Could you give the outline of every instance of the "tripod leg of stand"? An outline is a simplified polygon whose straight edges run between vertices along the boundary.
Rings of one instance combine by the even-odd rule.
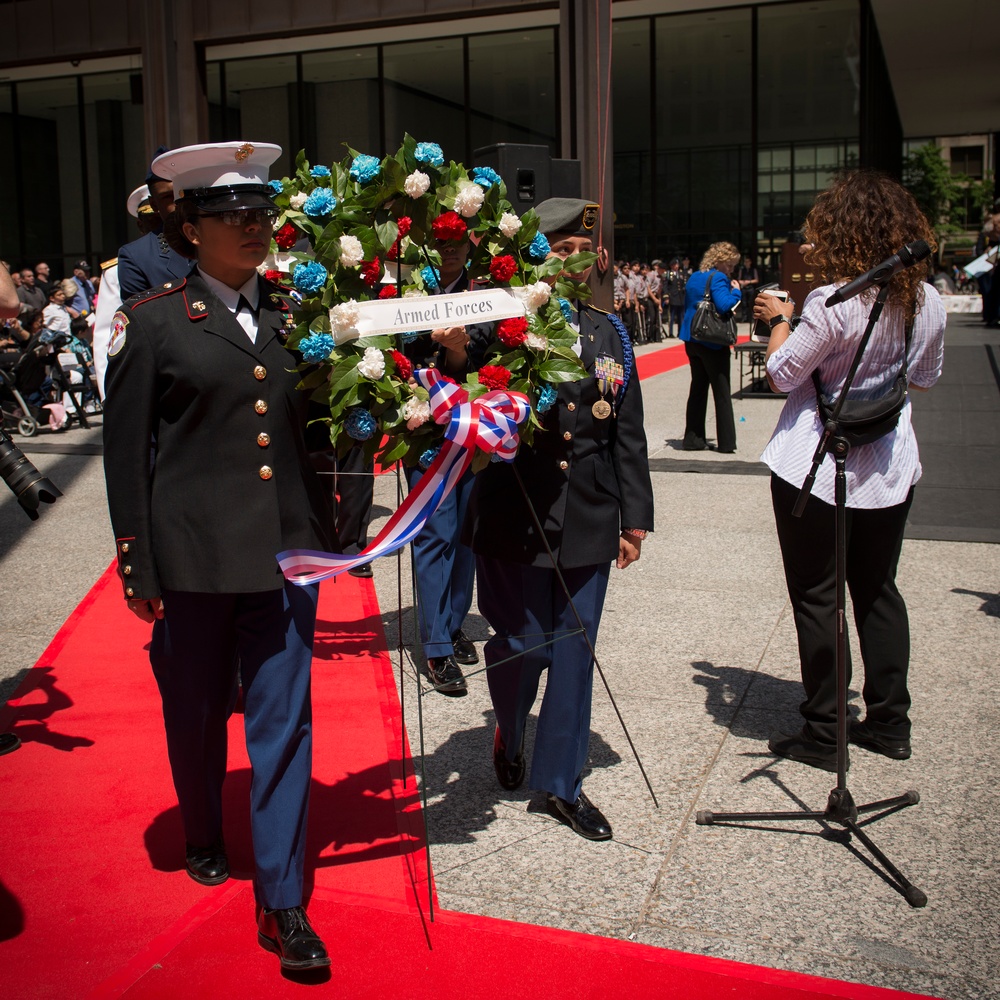
[[[771,811],[755,813],[751,812],[745,812],[723,813],[706,810],[696,812],[696,825],[711,825],[717,823],[752,821],[785,821],[803,819],[809,819],[822,820],[827,818],[827,811],[806,811],[802,810],[785,812],[777,812]]]
[[[911,907],[918,908],[924,907],[927,902],[927,895],[908,881],[854,821],[846,820],[842,823],[851,833],[857,837],[871,854],[893,878]]]

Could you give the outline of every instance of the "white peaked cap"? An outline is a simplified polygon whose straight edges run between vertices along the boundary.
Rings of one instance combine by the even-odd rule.
[[[192,191],[233,186],[256,185],[266,187],[268,179],[268,168],[280,155],[283,149],[275,143],[232,142],[201,144],[176,148],[156,157],[151,166],[152,173],[173,183],[175,198],[181,198]]]

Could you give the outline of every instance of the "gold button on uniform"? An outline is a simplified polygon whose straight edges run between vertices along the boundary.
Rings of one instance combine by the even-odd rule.
[[[563,439],[567,441],[571,440],[572,438],[572,433],[568,431],[566,431],[563,435]]]
[[[267,371],[265,367],[260,365],[254,367],[253,373],[255,377],[259,382],[265,379],[267,374]]]
[[[127,564],[122,567],[123,574],[127,576],[131,574],[133,568]]]
[[[121,548],[122,553],[128,553],[129,549],[129,543],[125,542],[127,543],[122,543]]]
[[[130,598],[134,596],[134,590],[131,588],[126,588],[125,592],[128,598],[129,597]]]
[[[270,437],[268,433],[262,432],[257,437],[257,441],[258,445],[262,448],[267,447],[270,443]]]
[[[260,478],[265,481],[271,479],[273,475],[273,471],[270,466],[265,465],[260,468],[259,473]]]
[[[268,410],[268,406],[267,402],[259,398],[254,405],[255,410],[258,414],[262,415],[266,414]]]
[[[577,407],[575,403],[571,402],[567,404],[567,409],[571,412],[575,411]]]
[[[559,463],[559,468],[564,471],[568,469],[569,465],[567,461],[564,460]]]

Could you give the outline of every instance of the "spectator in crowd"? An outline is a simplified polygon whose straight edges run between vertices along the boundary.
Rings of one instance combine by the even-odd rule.
[[[643,540],[653,525],[653,500],[643,424],[642,398],[627,333],[606,312],[572,302],[570,325],[578,332],[577,350],[589,374],[583,381],[560,383],[551,406],[539,415],[544,429],[529,448],[521,446],[513,463],[491,463],[477,478],[468,529],[477,555],[478,605],[496,634],[486,642],[487,679],[497,722],[493,745],[493,766],[502,787],[512,791],[523,783],[526,767],[523,746],[526,724],[543,672],[548,675],[535,733],[529,785],[547,793],[547,806],[552,815],[589,840],[608,840],[613,836],[609,822],[581,789],[588,753],[594,665],[590,647],[579,632],[581,623],[591,644],[596,642],[612,561],[622,570],[639,558]],[[542,202],[536,210],[554,258],[591,251],[600,206],[577,199],[555,198]],[[475,354],[489,342],[475,327]],[[520,483],[531,502],[538,524],[524,500]],[[573,278],[585,283],[590,270]],[[563,581],[573,599],[572,608],[563,589]]]
[[[22,311],[35,310],[43,310],[47,303],[47,295],[36,285],[34,272],[29,268],[23,268],[20,272],[20,284],[17,290],[18,297],[22,305]]]
[[[809,293],[794,333],[790,324],[794,306],[767,294],[756,297],[754,316],[772,327],[765,366],[773,389],[789,394],[762,459],[771,471],[771,492],[777,531],[797,634],[805,699],[800,706],[804,726],[796,734],[773,733],[768,744],[774,754],[828,771],[837,771],[837,638],[842,625],[837,618],[835,467],[832,454],[821,464],[801,518],[791,513],[810,468],[822,426],[817,417],[817,393],[838,399],[867,325],[875,290],[827,308],[824,303],[837,286],[873,268],[907,242],[919,238],[934,244],[933,230],[910,194],[897,181],[871,171],[850,171],[819,195],[806,221],[805,234],[811,246],[803,257],[825,282]],[[870,442],[852,445],[846,458],[846,574],[864,666],[865,720],[849,722],[850,743],[895,760],[911,757],[908,675],[910,642],[906,606],[894,582],[907,519],[921,467],[907,400],[894,427]],[[919,264],[892,277],[887,302],[857,369],[850,398],[875,399],[885,395],[900,372],[905,370],[910,389],[929,389],[941,375],[946,314],[937,291],[923,280],[926,268]]]
[[[645,275],[647,292],[646,329],[648,342],[662,342],[661,300],[662,282],[661,277],[662,261],[654,260]]]
[[[50,269],[47,262],[42,261],[35,265],[34,271],[37,285],[47,297],[54,283],[50,277]]]
[[[637,258],[631,262],[628,280],[632,306],[631,318],[632,322],[630,334],[634,344],[645,343],[646,337],[644,330],[646,310],[649,294],[642,268],[641,262]],[[640,321],[640,312],[643,316]]]
[[[726,346],[702,343],[691,340],[691,323],[698,304],[702,299],[710,280],[712,301],[720,314],[730,313],[740,302],[739,284],[730,277],[740,257],[737,247],[727,242],[718,242],[711,245],[702,259],[699,270],[687,280],[685,292],[685,310],[679,338],[684,341],[691,371],[691,382],[686,411],[686,419],[683,450],[703,450],[708,447],[706,437],[706,416],[708,391],[711,386],[715,404],[717,449],[721,453],[733,453],[736,449],[736,435],[730,388],[730,349]]]
[[[616,261],[613,266],[613,286],[614,308],[615,313],[625,322],[624,312],[627,299],[627,280],[624,271],[625,266],[623,261]]]
[[[69,336],[71,332],[71,321],[80,315],[75,309],[67,304],[75,293],[78,287],[74,279],[66,279],[54,286],[49,296],[49,303],[44,310],[44,325],[46,329]]]
[[[753,305],[753,301],[756,296],[756,288],[760,283],[760,278],[758,270],[751,256],[746,255],[736,273],[736,279],[741,292],[741,306],[744,312],[743,319],[749,322]]]
[[[981,274],[977,278],[983,301],[983,321],[988,327],[1000,326],[1000,269],[996,262],[992,269]],[[979,235],[975,249],[975,256],[977,257],[1000,246],[1000,198],[993,202],[992,212],[987,219]]]
[[[670,260],[669,269],[664,280],[664,297],[667,304],[668,320],[668,337],[673,338],[678,336],[683,321],[686,279],[681,270],[680,261],[677,257]]]
[[[72,298],[67,297],[67,306],[75,311],[77,315],[86,316],[93,310],[96,296],[96,289],[90,278],[91,269],[88,261],[82,260],[74,264],[73,279],[77,288],[76,294]]]

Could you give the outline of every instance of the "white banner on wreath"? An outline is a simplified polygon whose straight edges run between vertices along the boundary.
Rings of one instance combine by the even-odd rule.
[[[331,309],[331,322],[337,344],[358,338],[379,335],[429,331],[438,328],[494,322],[502,319],[523,316],[526,312],[523,302],[507,289],[483,289],[456,293],[377,300],[356,303],[358,318],[354,327],[347,331],[338,330],[337,317]]]

